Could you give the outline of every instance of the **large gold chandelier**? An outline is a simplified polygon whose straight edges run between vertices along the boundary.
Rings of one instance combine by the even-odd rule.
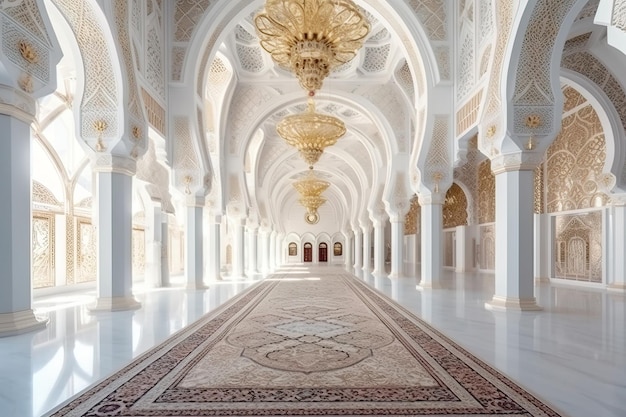
[[[299,150],[301,157],[305,160],[308,165],[312,166],[318,161],[326,147],[331,146],[336,143],[338,139],[346,133],[346,128],[344,122],[334,116],[317,113],[315,109],[315,104],[313,100],[309,98],[308,107],[305,112],[285,117],[276,126],[277,132],[288,144],[295,147]]]
[[[353,59],[357,52],[361,48],[370,28],[366,19],[351,0],[267,0],[264,11],[255,17],[255,24],[261,45],[271,56],[278,65],[295,73],[301,85],[311,96],[320,89],[324,80],[333,69]]]
[[[330,185],[330,183],[318,178],[315,174],[311,165],[310,170],[306,176],[301,179],[294,182],[293,185],[300,195],[299,203],[306,208],[305,219],[308,223],[313,224],[317,223],[319,220],[318,210],[327,200],[321,195]]]

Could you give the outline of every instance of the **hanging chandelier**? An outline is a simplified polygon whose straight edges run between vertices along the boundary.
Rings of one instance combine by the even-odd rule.
[[[326,147],[334,145],[340,137],[346,133],[346,128],[344,122],[334,116],[317,113],[315,109],[315,104],[313,100],[309,98],[308,103],[308,107],[305,112],[285,117],[276,125],[277,133],[290,145],[296,147],[299,151],[301,156],[308,165],[312,166],[318,161]]]
[[[255,24],[261,45],[271,56],[278,65],[295,73],[302,87],[312,96],[320,89],[324,80],[333,69],[353,59],[360,48],[370,29],[366,19],[351,0],[266,0],[265,10],[255,17]]]
[[[330,183],[318,178],[315,174],[311,165],[308,174],[300,180],[294,182],[293,185],[300,195],[299,203],[306,208],[305,219],[308,223],[313,224],[317,223],[319,220],[318,210],[327,200],[321,195],[330,185]]]

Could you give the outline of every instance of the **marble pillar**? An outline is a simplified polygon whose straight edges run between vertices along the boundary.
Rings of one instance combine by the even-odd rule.
[[[135,162],[121,158],[113,157],[114,162],[112,166],[94,166],[96,181],[96,221],[98,250],[97,269],[97,301],[91,311],[107,311],[130,310],[139,308],[140,304],[132,295],[132,176],[133,172],[127,168]]]
[[[533,170],[501,169],[496,174],[496,248],[495,293],[491,301],[485,304],[486,308],[492,310],[540,310],[534,298],[534,281],[533,270],[534,266],[533,241],[534,174]]]
[[[386,222],[386,218],[382,217],[377,218],[373,219],[374,229],[374,270],[371,272],[375,275],[385,275],[385,239],[384,230]]]
[[[432,288],[436,289],[441,287],[441,278],[443,267],[443,217],[442,210],[443,196],[433,194],[427,201],[420,200],[421,210],[421,280],[417,289]]]
[[[371,232],[372,228],[369,224],[362,227],[363,235],[362,243],[363,241],[363,263],[362,270],[365,272],[371,272]]]
[[[213,215],[209,217],[208,234],[208,245],[207,274],[209,281],[216,281],[221,280],[221,226],[222,216],[218,214],[219,215]]]
[[[265,275],[270,272],[269,257],[269,249],[270,233],[267,231],[261,231],[260,236],[260,242],[261,264],[261,272]]]
[[[234,218],[232,222],[233,243],[232,248],[232,266],[231,279],[238,279],[245,278],[244,267],[245,257],[244,250],[244,229],[245,219]]]
[[[209,288],[203,283],[204,269],[204,244],[203,223],[204,201],[203,199],[190,198],[187,202],[186,213],[185,249],[186,253],[186,265],[185,269],[186,285],[188,289],[204,289]]]
[[[405,241],[404,236],[404,216],[391,217],[391,270],[388,278],[397,278],[405,276],[404,269],[404,245]]]
[[[146,223],[145,236],[145,273],[144,282],[147,287],[156,288],[163,286],[162,275],[162,268],[161,264],[162,260],[162,208],[160,202],[151,202],[146,204],[145,211],[145,219]]]
[[[161,281],[163,287],[168,287],[170,284],[169,257],[169,229],[168,214],[163,213],[162,217],[161,230]]]
[[[258,229],[255,227],[250,227],[248,230],[248,252],[247,256],[248,260],[248,274],[251,275],[258,273],[258,260],[257,262],[258,254],[257,246],[258,236]]]
[[[6,114],[0,114],[0,131],[2,135],[0,142],[0,293],[0,336],[8,336],[41,329],[46,326],[47,320],[36,318],[32,307],[31,260],[31,185],[30,176],[31,172],[30,155],[30,117],[18,117]],[[24,94],[24,99],[34,104],[34,100]],[[8,110],[1,107],[0,112]],[[15,94],[22,94],[16,90]]]
[[[605,252],[610,254],[610,258],[613,262],[613,272],[608,283],[608,288],[613,291],[626,292],[626,205],[620,204],[611,207],[613,223],[609,229],[613,235],[612,243],[613,249]]]
[[[363,235],[361,229],[354,229],[354,262],[353,266],[355,270],[358,269],[362,269],[363,263],[363,250],[362,239]]]

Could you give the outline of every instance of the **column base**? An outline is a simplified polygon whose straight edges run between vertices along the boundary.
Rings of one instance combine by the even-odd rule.
[[[141,303],[139,302],[132,295],[127,297],[100,297],[96,299],[96,304],[87,309],[91,312],[111,312],[118,311],[135,310],[141,308]]]
[[[626,293],[626,283],[615,283],[607,286],[607,289],[611,292]]]
[[[485,302],[485,309],[493,311],[539,311],[543,308],[536,304],[535,298],[525,299],[521,299],[509,297],[495,296],[495,294],[491,301]]]
[[[416,284],[416,289],[419,291],[425,290],[436,289],[442,289],[443,287],[440,281],[431,281],[429,282],[420,282],[417,286]]]
[[[188,283],[185,288],[188,290],[203,290],[210,289],[208,288],[210,287],[202,282],[200,283]]]
[[[37,318],[32,310],[25,310],[11,313],[0,313],[0,337],[12,336],[30,332],[38,331],[44,329],[47,325],[50,319],[46,318]]]
[[[546,277],[535,277],[535,283],[538,284],[549,284],[550,282],[550,278]]]

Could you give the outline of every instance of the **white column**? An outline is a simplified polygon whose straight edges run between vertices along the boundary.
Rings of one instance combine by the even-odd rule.
[[[268,255],[269,261],[269,265],[270,271],[274,271],[276,267],[275,257],[276,249],[276,232],[272,231],[269,238],[269,251]]]
[[[353,264],[354,269],[361,269],[363,265],[363,252],[362,239],[363,235],[360,228],[355,228],[354,233],[354,266]]]
[[[248,252],[247,257],[249,261],[248,264],[248,274],[252,275],[258,273],[257,256],[258,256],[257,251],[257,238],[258,240],[257,233],[258,229],[256,227],[252,227],[248,229]]]
[[[102,167],[96,166],[96,217],[98,250],[97,267],[97,288],[98,292],[96,305],[91,309],[95,311],[111,311],[135,309],[140,308],[140,303],[133,297],[132,289],[132,172],[126,172],[122,167]],[[120,160],[120,165],[125,164]]]
[[[612,254],[614,264],[608,287],[610,290],[619,291],[626,291],[626,206],[621,204],[612,207],[613,226],[609,228],[609,232],[614,234],[612,241],[614,247],[607,252]]]
[[[260,238],[261,268],[261,272],[264,274],[268,274],[270,270],[269,263],[269,232],[263,230],[260,234]]]
[[[237,218],[231,222],[233,228],[232,267],[231,278],[238,279],[245,277],[244,270],[244,226],[245,220]]]
[[[162,217],[161,230],[161,281],[163,286],[166,287],[170,285],[169,258],[169,235],[168,214],[163,213]]]
[[[386,271],[385,270],[384,258],[385,256],[385,250],[384,229],[386,221],[385,217],[381,216],[373,219],[374,229],[374,269],[372,273],[375,275],[384,275]]]
[[[369,224],[362,226],[363,236],[363,264],[362,268],[364,272],[371,272],[371,226]]]
[[[275,265],[277,268],[283,265],[284,261],[283,255],[284,255],[283,245],[284,241],[284,234],[280,233],[276,235]]]
[[[534,270],[534,275],[535,281],[542,282],[549,282],[551,275],[554,249],[552,244],[553,228],[550,214],[534,214],[534,257],[535,261]]]
[[[351,235],[349,231],[343,233],[344,237],[343,254],[345,267],[348,269],[352,266],[353,261],[352,260],[352,244]],[[330,248],[333,250],[333,255],[334,253],[334,248]]]
[[[456,267],[455,272],[467,272],[470,268],[471,245],[468,239],[469,234],[468,231],[468,226],[458,226],[455,228],[456,244]]]
[[[533,226],[534,184],[534,172],[530,170],[511,170],[501,169],[496,174],[496,250],[495,293],[492,300],[485,304],[487,309],[498,310],[539,310],[534,297],[533,256]]]
[[[145,212],[146,227],[145,232],[146,263],[144,280],[146,286],[155,288],[162,287],[163,283],[161,274],[162,270],[161,264],[162,258],[162,208],[159,202],[146,203]]]
[[[391,269],[389,278],[397,278],[405,276],[404,275],[404,216],[395,216],[391,218]]]
[[[421,280],[417,288],[440,288],[443,265],[443,222],[442,209],[443,197],[435,193],[424,200],[420,199],[421,211]]]
[[[31,190],[30,175],[31,171],[30,156],[30,121],[26,119],[22,120],[5,114],[0,114],[0,131],[2,135],[0,142],[0,246],[0,301],[0,336],[8,336],[41,329],[46,326],[48,320],[40,320],[36,318],[32,309],[31,265]],[[35,106],[32,98],[24,96],[30,102]]]
[[[208,249],[207,272],[209,281],[217,281],[221,280],[221,228],[222,216],[218,214],[210,216],[208,228]]]
[[[203,199],[190,198],[187,202],[186,213],[186,224],[185,239],[186,263],[185,272],[187,288],[194,289],[203,289],[208,288],[203,281],[204,264],[203,253],[203,210],[204,203]]]

